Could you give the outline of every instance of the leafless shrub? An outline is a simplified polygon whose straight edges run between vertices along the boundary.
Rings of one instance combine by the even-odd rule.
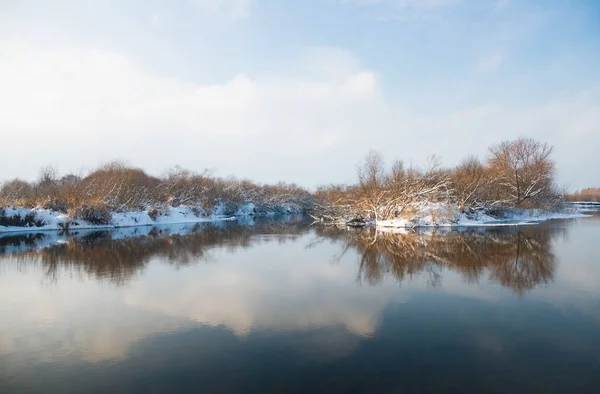
[[[490,195],[495,178],[492,172],[487,168],[475,157],[471,156],[461,162],[455,169],[450,172],[451,181],[454,199],[459,209],[463,212],[473,209],[484,208],[490,208],[494,205],[490,200]]]
[[[69,208],[68,204],[63,200],[50,198],[50,199],[43,201],[40,205],[45,209],[63,213],[67,213]]]
[[[411,216],[413,209],[423,202],[444,202],[453,204],[463,212],[482,210],[492,213],[514,208],[538,208],[553,209],[560,208],[565,194],[555,183],[555,163],[551,158],[552,146],[527,138],[521,138],[514,141],[505,141],[490,148],[490,156],[485,164],[474,157],[469,157],[454,168],[443,168],[438,158],[432,155],[425,169],[406,167],[402,161],[396,161],[387,172],[380,153],[370,151],[358,169],[357,184],[345,187],[331,186],[319,188],[316,194],[318,201],[316,217],[336,223],[350,223],[351,219],[365,222]]]
[[[33,185],[25,181],[19,179],[15,179],[11,181],[5,182],[0,189],[0,197],[6,205],[10,204],[21,205],[31,205],[35,204],[35,194]]]
[[[254,213],[310,212],[316,217],[335,222],[360,224],[375,220],[381,220],[410,216],[414,208],[425,202],[443,202],[455,205],[462,211],[484,210],[488,212],[499,212],[508,208],[557,208],[564,201],[566,193],[558,188],[554,180],[555,164],[551,157],[552,149],[549,145],[527,138],[521,138],[514,141],[505,141],[490,148],[490,155],[484,163],[471,156],[454,168],[444,168],[437,157],[432,156],[425,168],[408,167],[399,159],[387,170],[382,155],[372,150],[357,169],[357,183],[349,186],[333,185],[318,188],[314,194],[295,184],[260,185],[247,180],[214,177],[207,172],[197,173],[178,167],[172,168],[159,178],[120,162],[108,163],[84,176],[71,174],[61,177],[53,167],[43,168],[37,181],[32,183],[16,179],[3,184],[0,190],[0,205],[11,205],[27,207],[41,206],[63,212],[81,208],[78,215],[96,217],[88,207],[99,207],[112,211],[149,210],[150,214],[157,217],[165,207],[184,205],[199,207],[208,212],[220,209],[227,215],[233,215],[245,204],[254,204]]]
[[[321,187],[316,194],[321,200],[330,201],[320,204],[327,207],[318,213],[323,217],[323,211],[329,210],[331,216],[343,215],[348,222],[354,223],[367,222],[369,217],[375,220],[382,220],[399,217],[408,214],[412,204],[425,201],[434,201],[448,199],[450,195],[450,177],[448,171],[442,169],[436,157],[431,157],[427,168],[423,170],[411,167],[407,169],[402,161],[396,161],[392,166],[390,172],[385,170],[384,161],[378,152],[370,151],[363,162],[358,168],[358,185],[342,188],[334,186],[328,187]]]
[[[236,213],[243,204],[252,203],[256,206],[255,213],[286,213],[290,209],[295,212],[311,209],[315,199],[312,193],[294,184],[259,185],[248,180],[239,180],[235,178],[221,178],[210,176],[209,172],[197,173],[177,167],[170,170],[161,177],[153,177],[142,170],[127,165],[121,162],[110,162],[84,176],[70,174],[62,177],[51,167],[45,167],[37,181],[32,183],[20,180],[7,181],[0,189],[0,206],[12,205],[31,208],[39,206],[57,211],[78,213],[78,217],[93,215],[89,207],[102,207],[112,211],[148,210],[150,215],[158,217],[168,206],[188,205],[196,208],[195,214],[199,217],[202,213],[213,211],[218,207],[222,207],[225,214],[231,215]]]
[[[145,173],[143,170],[126,166],[125,164],[118,162],[113,162],[105,165],[85,177],[80,183],[79,190],[85,200],[100,201],[112,210],[120,211],[136,209],[142,206],[146,206],[152,202],[152,191],[160,185],[160,180]]]
[[[83,220],[92,224],[97,225],[108,225],[111,223],[112,217],[110,210],[107,206],[99,205],[89,205],[86,204],[70,209],[68,213],[73,218]]]

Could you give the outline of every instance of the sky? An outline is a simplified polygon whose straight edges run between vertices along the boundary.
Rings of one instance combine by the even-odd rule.
[[[553,144],[559,183],[573,190],[588,186],[600,186],[600,23],[600,2],[593,0],[58,0],[1,0],[0,9],[0,181],[12,178],[35,179],[42,166],[53,165],[62,173],[82,173],[110,160],[123,160],[158,176],[176,165],[196,171],[210,170],[215,175],[248,178],[261,183],[284,181],[311,187],[322,184],[354,182],[357,165],[370,149],[380,151],[388,163],[396,159],[422,166],[433,153],[448,167],[470,154],[485,159],[490,145],[524,135]]]

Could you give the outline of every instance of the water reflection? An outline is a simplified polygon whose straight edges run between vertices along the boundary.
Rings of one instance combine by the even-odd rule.
[[[311,226],[300,217],[283,222],[219,223],[62,234],[12,235],[0,238],[0,299],[0,393],[47,392],[329,392],[595,392],[600,360],[597,252],[593,244],[600,223],[581,221],[571,227],[567,221],[532,227],[395,234]],[[538,286],[553,281],[553,286]]]
[[[449,231],[397,232],[383,232],[375,230],[363,230],[351,231],[330,227],[320,227],[318,231],[321,236],[332,239],[345,245],[343,253],[352,247],[359,253],[358,279],[366,281],[370,284],[377,284],[387,275],[391,275],[401,282],[420,273],[427,273],[429,277],[429,284],[434,286],[442,283],[442,270],[450,270],[460,273],[467,283],[477,283],[488,271],[490,279],[521,294],[541,284],[545,284],[551,281],[556,267],[555,257],[552,251],[552,241],[557,238],[566,236],[568,230],[564,227],[544,226],[530,226],[500,229]]]
[[[210,259],[209,252],[211,248],[220,247],[232,250],[248,248],[261,242],[272,241],[284,242],[308,231],[308,219],[301,217],[289,217],[284,220],[262,220],[250,223],[228,222],[219,222],[173,226],[128,228],[111,231],[84,231],[65,233],[46,233],[7,235],[0,238],[0,259],[9,257],[15,263],[25,265],[40,265],[44,268],[47,280],[56,281],[61,272],[67,270],[119,285],[125,284],[134,277],[154,258],[176,266],[183,266]]]
[[[478,283],[483,276],[522,295],[539,285],[551,282],[557,265],[552,250],[552,240],[567,236],[568,227],[551,225],[446,231],[394,232],[383,232],[379,230],[353,230],[321,226],[311,227],[305,218],[293,217],[286,220],[265,220],[250,224],[221,222],[205,224],[124,229],[113,231],[84,231],[67,234],[51,233],[10,235],[0,238],[0,252],[22,265],[38,264],[43,267],[47,280],[55,281],[64,269],[118,285],[125,284],[141,272],[151,259],[155,258],[176,266],[184,266],[201,261],[209,261],[211,248],[220,247],[232,251],[251,247],[259,243],[270,241],[284,242],[312,231],[316,236],[314,243],[326,241],[341,246],[341,251],[333,260],[338,260],[352,248],[358,255],[357,280],[375,286],[387,276],[391,276],[401,283],[419,274],[427,274],[429,285],[436,286],[443,282],[443,270],[458,272],[466,283]]]

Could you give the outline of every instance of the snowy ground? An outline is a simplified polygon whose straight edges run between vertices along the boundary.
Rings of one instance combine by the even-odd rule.
[[[470,214],[461,213],[455,206],[443,203],[425,203],[412,206],[411,213],[402,218],[398,218],[390,220],[380,220],[375,223],[378,228],[404,228],[427,227],[460,227],[483,226],[509,226],[533,224],[552,219],[568,219],[585,217],[589,216],[577,208],[567,208],[561,211],[556,212],[552,211],[516,209],[506,213],[502,218],[493,217],[482,212],[477,212]]]
[[[600,202],[571,202],[567,203],[567,205],[572,208],[584,213],[588,212],[589,213],[597,212],[600,208]]]
[[[41,222],[41,226],[31,225],[26,227],[20,226],[0,226],[0,233],[62,230],[68,225],[68,229],[95,229],[118,228],[141,226],[151,226],[169,224],[194,223],[234,220],[258,215],[263,216],[274,216],[279,213],[290,214],[299,213],[297,208],[289,206],[279,206],[265,209],[264,207],[258,210],[254,204],[249,203],[241,206],[234,215],[225,215],[223,206],[219,206],[215,209],[209,212],[199,207],[182,206],[176,207],[166,207],[164,212],[161,212],[155,220],[151,218],[148,211],[113,212],[110,224],[106,225],[95,225],[79,219],[74,219],[63,213],[49,210],[38,207],[33,209],[21,208],[3,208],[5,216],[10,217],[16,216],[23,218],[31,214],[35,215],[35,220]]]
[[[34,215],[40,226],[31,225],[27,227],[17,226],[8,227],[0,225],[0,233],[61,230],[68,226],[72,230],[133,227],[169,224],[194,223],[222,221],[249,218],[255,216],[274,216],[280,213],[287,214],[296,214],[301,213],[298,208],[289,206],[265,207],[258,208],[252,203],[241,205],[234,215],[225,215],[223,205],[209,212],[199,207],[182,206],[176,207],[168,207],[153,220],[147,211],[116,212],[112,213],[112,219],[109,225],[96,225],[80,220],[72,218],[63,213],[48,210],[40,207],[32,209],[20,208],[3,208],[5,216],[10,217],[17,216],[23,218],[28,215]],[[421,203],[410,207],[410,213],[401,218],[377,221],[375,225],[380,228],[452,227],[491,226],[503,226],[526,225],[552,219],[566,219],[586,217],[590,211],[588,207],[572,205],[560,212],[553,212],[537,210],[513,210],[502,218],[493,217],[480,212],[469,214],[461,213],[455,206],[442,203]]]

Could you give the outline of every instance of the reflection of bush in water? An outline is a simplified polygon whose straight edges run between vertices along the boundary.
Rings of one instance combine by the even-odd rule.
[[[433,232],[397,234],[379,232],[373,229],[367,230],[350,231],[331,227],[322,227],[318,230],[320,235],[345,243],[345,250],[352,248],[358,251],[360,260],[358,278],[372,284],[379,283],[388,272],[400,281],[420,273],[429,273],[430,282],[435,285],[441,280],[441,269],[448,269],[459,273],[470,283],[477,282],[487,270],[491,279],[521,294],[541,283],[548,283],[553,277],[555,269],[555,259],[551,249],[552,239],[558,235],[565,234],[566,230],[544,226],[533,226],[506,230]]]
[[[198,225],[185,235],[169,234],[168,229],[153,228],[148,235],[132,238],[114,239],[111,231],[97,231],[61,244],[38,250],[32,250],[12,255],[11,257],[24,264],[35,262],[43,266],[49,279],[57,279],[60,271],[66,269],[121,285],[125,283],[141,271],[151,259],[158,258],[180,266],[187,265],[202,260],[209,260],[209,250],[215,247],[223,247],[231,251],[274,240],[281,242],[295,237],[307,231],[307,226],[303,221],[289,222],[272,222],[259,223],[254,226],[244,226],[233,223],[224,225]],[[272,237],[252,237],[257,234],[274,236]]]
[[[30,233],[24,234],[11,235],[0,237],[0,254],[8,253],[8,247],[18,248],[21,247],[35,247],[36,243],[45,238],[46,235],[41,233]]]
[[[440,283],[442,268],[457,271],[470,283],[476,282],[488,271],[490,279],[521,293],[552,279],[555,269],[555,260],[551,250],[552,238],[564,234],[566,230],[545,226],[479,231],[426,232],[422,233],[394,234],[378,232],[374,230],[350,230],[318,225],[315,230],[320,237],[345,244],[345,250],[354,249],[359,253],[358,278],[372,284],[379,283],[389,272],[400,281],[417,274],[427,273],[433,285]],[[232,251],[269,241],[285,242],[307,232],[309,228],[304,220],[290,222],[264,221],[250,227],[234,223],[197,225],[186,235],[170,235],[167,229],[154,228],[148,235],[133,238],[113,239],[113,231],[97,231],[59,245],[33,251],[36,241],[44,238],[44,234],[29,234],[0,238],[0,252],[8,246],[30,245],[32,250],[11,255],[14,259],[25,264],[36,262],[44,267],[49,278],[56,279],[62,268],[118,284],[124,284],[144,268],[151,258],[158,258],[176,265],[186,265],[202,260],[210,260],[209,251],[217,246]],[[265,237],[257,235],[271,235],[275,237]]]

